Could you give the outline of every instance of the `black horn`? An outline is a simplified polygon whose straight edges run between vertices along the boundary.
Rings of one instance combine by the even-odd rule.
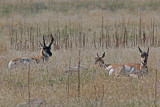
[[[43,48],[43,44],[42,46],[41,42],[38,43],[40,43],[40,47]]]
[[[138,48],[140,52],[141,54],[142,52],[142,51],[138,45]]]
[[[44,47],[46,47],[44,35],[43,37],[43,41]]]
[[[52,43],[53,43],[54,39],[52,35],[53,34],[50,34],[51,38],[51,42],[49,43],[49,47],[51,47]]]
[[[148,49],[147,54],[149,54],[149,46]]]
[[[101,58],[104,58],[105,56],[105,52],[104,52]]]

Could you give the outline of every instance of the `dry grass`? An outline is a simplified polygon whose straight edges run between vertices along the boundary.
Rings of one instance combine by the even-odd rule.
[[[26,2],[22,0],[22,2],[13,2],[1,0],[0,23],[0,102],[0,106],[5,107],[13,107],[22,102],[28,102],[28,84],[27,82],[28,68],[26,67],[8,70],[7,68],[9,60],[15,57],[26,56],[35,56],[39,54],[38,42],[40,41],[43,34],[53,33],[56,34],[55,43],[52,48],[53,55],[47,64],[31,65],[30,82],[30,88],[31,98],[42,98],[49,104],[57,106],[66,106],[71,107],[78,106],[97,107],[102,106],[125,107],[139,107],[137,106],[146,107],[155,106],[155,71],[158,70],[158,78],[160,77],[159,68],[160,58],[159,54],[160,50],[158,46],[160,32],[159,27],[160,23],[159,19],[160,15],[157,14],[160,10],[155,7],[159,6],[159,1],[147,0],[143,1],[135,0],[133,2],[129,0],[124,3],[120,0],[118,3],[111,1],[102,1],[100,2],[88,0],[84,2],[80,1],[73,2],[72,0],[62,0],[60,2],[49,0],[45,3],[39,0],[32,2]],[[105,63],[139,63],[140,59],[139,52],[136,46],[140,44],[144,51],[150,46],[150,50],[148,63],[149,69],[149,75],[139,79],[125,78],[117,78],[109,77],[107,72],[105,70],[94,65],[94,59],[97,53],[101,54],[105,51],[106,52]],[[129,39],[132,34],[138,35],[140,39],[139,28],[142,32],[145,31],[148,41],[146,45],[139,43],[134,46],[128,45],[130,46],[123,47],[115,48],[112,39],[114,40],[113,36],[117,34],[120,38],[124,33],[125,26],[127,29]],[[78,76],[76,72],[67,74],[64,69],[69,66],[69,64],[71,59],[71,66],[78,66],[79,57],[78,54],[80,47],[75,45],[79,40],[79,32],[84,33],[86,37],[86,46],[81,49],[81,65],[88,66],[88,70],[81,71],[80,98],[78,98]],[[109,34],[111,38],[111,43],[114,46],[108,47],[99,47],[99,41],[101,38],[102,32],[106,35],[106,30],[102,31],[102,14],[104,19],[103,21],[104,29],[108,29]],[[65,48],[64,38],[68,38],[67,34],[76,38],[70,38],[74,45],[72,48]],[[23,46],[26,40],[29,45],[29,48],[23,49],[15,47],[18,43],[14,43],[22,41]],[[160,85],[158,79],[157,86],[157,106],[160,105],[159,101]],[[152,35],[155,35],[155,45],[150,45]],[[93,40],[95,34],[96,48],[93,45]],[[43,8],[39,9],[39,7],[29,8],[31,6],[42,6]],[[60,48],[58,49],[54,48],[59,42]],[[13,45],[11,45],[11,35],[13,35]],[[140,13],[142,17],[142,21],[140,25]],[[44,9],[46,5],[48,9]],[[38,12],[34,11],[38,8]],[[39,29],[37,33],[37,25]],[[33,45],[31,39],[32,41],[34,36]],[[109,4],[102,4],[111,2]],[[114,5],[116,8],[112,9]],[[17,34],[17,40],[15,39]],[[36,49],[33,49],[32,45]],[[69,84],[67,83],[69,78]],[[21,34],[23,38],[21,39]],[[132,38],[129,42],[131,42]]]
[[[151,48],[149,59],[149,74],[147,77],[143,77],[138,80],[124,77],[125,78],[117,78],[109,77],[107,72],[103,69],[99,68],[94,65],[94,59],[97,52],[101,53],[104,51],[108,52],[105,58],[106,63],[122,63],[139,62],[139,53],[137,48],[131,49],[118,49],[96,50],[83,50],[81,53],[81,61],[82,65],[85,65],[89,67],[89,70],[81,71],[81,93],[80,102],[78,101],[77,82],[77,73],[68,74],[70,82],[69,89],[69,101],[68,103],[67,86],[67,79],[68,77],[64,70],[64,68],[69,66],[70,57],[72,61],[71,64],[73,66],[77,66],[78,62],[78,50],[67,50],[53,51],[53,56],[49,61],[48,65],[42,64],[38,65],[31,68],[30,81],[30,86],[31,98],[41,98],[46,99],[47,103],[55,105],[59,104],[63,106],[100,106],[102,100],[102,96],[104,96],[102,105],[107,106],[154,106],[154,100],[155,68],[160,67],[156,64],[160,62],[157,60],[160,56],[157,54],[160,50],[156,48]],[[10,57],[9,54],[6,54],[8,57],[2,64],[0,75],[1,95],[0,102],[1,106],[14,106],[17,104],[28,100],[28,94],[27,75],[28,69],[24,69],[20,68],[16,69],[8,70],[5,65],[8,63]],[[159,88],[157,94],[157,100],[159,97]],[[22,55],[17,53],[16,56]],[[158,71],[158,78],[160,74]],[[104,85],[104,91],[102,90]]]

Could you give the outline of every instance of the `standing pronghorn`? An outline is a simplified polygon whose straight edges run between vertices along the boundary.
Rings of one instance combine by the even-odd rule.
[[[139,76],[144,74],[147,73],[148,73],[148,68],[147,63],[149,51],[149,47],[148,46],[148,51],[146,52],[144,52],[138,47],[140,54],[141,59],[141,63],[137,63],[123,64],[105,64],[103,59],[105,56],[105,51],[101,57],[97,54],[97,57],[95,59],[95,64],[97,64],[98,62],[99,66],[100,66],[105,68],[109,73],[109,75],[113,75],[117,77],[117,76],[121,75],[134,77],[138,78]]]
[[[50,41],[49,45],[46,46],[45,39],[43,35],[43,46],[40,42],[41,49],[40,54],[38,57],[23,57],[15,58],[10,61],[8,65],[8,68],[10,68],[19,64],[30,63],[30,62],[37,63],[42,62],[40,61],[46,62],[50,59],[48,58],[52,56],[51,50],[50,52],[51,48],[51,46],[54,40],[53,36],[51,35],[53,34],[50,34],[51,38],[51,43]]]

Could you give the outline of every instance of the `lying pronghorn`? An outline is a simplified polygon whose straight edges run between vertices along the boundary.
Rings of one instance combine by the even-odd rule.
[[[40,42],[41,49],[40,54],[38,57],[23,57],[15,58],[10,61],[8,65],[8,68],[10,68],[16,65],[21,64],[33,62],[33,63],[37,63],[42,62],[40,61],[46,62],[50,59],[48,58],[52,56],[51,50],[50,52],[51,48],[51,46],[54,40],[53,36],[50,34],[51,38],[51,43],[50,41],[49,45],[46,46],[45,39],[43,35],[43,46]]]
[[[105,56],[105,51],[101,57],[97,54],[97,57],[95,59],[95,64],[99,64],[100,67],[104,67],[109,73],[109,75],[112,75],[116,76],[116,77],[121,75],[134,77],[137,78],[141,75],[148,73],[147,61],[149,52],[149,47],[147,52],[142,52],[142,51],[138,46],[138,48],[140,52],[141,59],[141,63],[137,63],[123,64],[105,64],[103,59]]]

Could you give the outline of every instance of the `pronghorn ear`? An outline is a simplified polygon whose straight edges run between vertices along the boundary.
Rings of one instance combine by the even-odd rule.
[[[149,46],[148,49],[147,54],[149,54]]]
[[[101,58],[104,58],[105,56],[105,52],[104,52]]]
[[[139,52],[142,53],[142,51],[138,45]]]

